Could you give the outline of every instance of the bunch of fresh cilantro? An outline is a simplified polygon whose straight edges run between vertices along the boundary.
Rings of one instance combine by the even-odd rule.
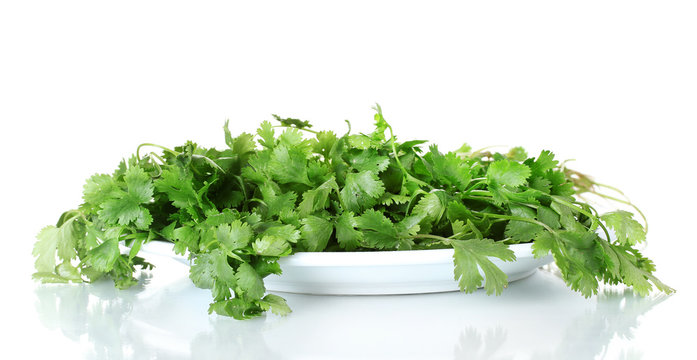
[[[376,105],[375,130],[369,134],[349,134],[338,136],[330,131],[313,131],[309,122],[275,116],[279,126],[264,120],[256,135],[243,133],[234,138],[225,123],[226,150],[204,149],[191,141],[173,149],[143,143],[132,157],[121,162],[113,174],[96,174],[84,184],[83,205],[62,214],[56,225],[41,229],[33,253],[36,258],[34,278],[46,282],[90,282],[104,277],[112,279],[120,289],[133,285],[135,268],[153,266],[137,255],[143,243],[154,240],[172,241],[176,254],[189,254],[192,264],[189,276],[196,286],[211,290],[213,299],[208,311],[240,319],[257,316],[268,310],[280,315],[291,311],[282,297],[266,293],[263,280],[268,274],[281,274],[278,259],[296,252],[400,250],[454,248],[454,276],[463,292],[472,292],[482,285],[488,294],[499,294],[507,285],[507,276],[488,259],[492,256],[508,262],[516,259],[508,244],[532,242],[535,257],[551,253],[567,285],[587,297],[597,292],[599,282],[626,284],[645,296],[655,286],[666,293],[674,291],[652,275],[655,265],[633,246],[645,240],[645,228],[626,211],[615,211],[600,215],[591,205],[578,201],[574,194],[596,190],[598,184],[587,176],[564,168],[548,150],[530,158],[522,148],[514,148],[506,154],[474,151],[467,144],[455,152],[441,153],[435,144],[423,151],[422,140],[397,142],[392,129]],[[145,148],[157,148],[163,151],[143,153]],[[309,140],[302,133],[314,135]]]

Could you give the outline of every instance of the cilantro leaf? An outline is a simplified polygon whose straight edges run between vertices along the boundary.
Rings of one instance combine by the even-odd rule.
[[[301,222],[303,225],[301,229],[302,244],[309,252],[318,252],[325,249],[332,234],[333,230],[333,225],[327,220],[320,217],[310,215],[306,218],[302,219]]]
[[[517,162],[509,160],[497,160],[489,166],[486,176],[489,181],[494,181],[498,184],[511,187],[517,187],[523,185],[528,177],[530,176],[531,172],[530,168]]]
[[[285,145],[277,145],[273,150],[268,166],[268,170],[271,176],[280,183],[284,184],[289,183],[297,183],[311,185],[308,177],[307,168],[307,161],[306,154],[301,150],[295,147],[288,147]]]
[[[268,294],[262,299],[260,304],[264,310],[269,310],[273,313],[277,315],[283,316],[288,315],[291,311],[290,307],[287,305],[286,300],[279,296],[272,294]]]
[[[243,223],[239,220],[235,220],[230,224],[222,224],[217,227],[216,234],[218,241],[229,251],[245,248],[249,243],[252,237],[252,232],[251,228],[247,223]]]
[[[111,271],[116,261],[120,255],[117,239],[109,239],[93,249],[88,254],[88,259],[93,268],[101,272],[107,272]]]
[[[347,251],[351,251],[361,246],[363,235],[363,233],[355,229],[358,226],[356,218],[351,211],[344,212],[336,219],[335,226],[336,235],[339,246]]]
[[[510,220],[506,226],[505,233],[506,236],[511,238],[512,241],[516,243],[527,242],[535,238],[537,233],[543,230],[543,227],[535,223],[526,221],[514,220]],[[510,204],[510,210],[512,215],[521,218],[535,220],[535,212],[527,206],[525,206]]]
[[[454,271],[455,279],[459,281],[460,290],[469,293],[474,292],[482,283],[486,279],[484,286],[487,294],[500,294],[508,283],[506,274],[495,265],[491,261],[488,257],[495,257],[505,261],[511,261],[515,260],[515,255],[505,244],[488,239],[472,239],[468,240],[451,240],[454,250],[454,259],[455,267]],[[480,269],[484,275],[480,274]]]
[[[358,213],[373,206],[378,203],[378,199],[385,191],[383,183],[379,180],[377,176],[374,172],[366,170],[358,173],[348,173],[346,178],[344,187],[340,192],[340,197],[346,210]]]
[[[612,228],[620,244],[626,244],[633,245],[645,241],[646,237],[644,229],[640,223],[633,219],[633,215],[627,211],[617,210],[600,215],[600,219],[606,223],[608,227]]]
[[[252,266],[247,263],[242,263],[237,270],[235,274],[238,288],[240,291],[243,298],[249,300],[258,300],[262,298],[266,290],[263,283],[262,279]]]
[[[369,247],[378,249],[393,248],[396,246],[399,241],[396,230],[392,222],[386,217],[383,214],[372,209],[370,209],[356,219],[357,227],[363,230],[363,237],[365,242]]]
[[[360,152],[356,155],[350,157],[349,163],[352,167],[358,171],[374,171],[375,173],[379,173],[387,169],[390,161],[389,157],[383,155],[379,155],[376,149],[370,148]]]
[[[338,191],[338,186],[333,176],[321,185],[314,189],[309,190],[303,193],[303,199],[298,206],[298,208],[300,215],[305,216],[319,210],[325,209],[328,205],[328,197],[331,191],[334,190]]]
[[[270,256],[279,257],[288,255],[291,251],[291,245],[287,241],[282,238],[275,236],[264,236],[261,238],[256,240],[252,245],[254,250],[256,254],[264,256]]]
[[[275,145],[275,132],[272,125],[269,121],[263,121],[260,126],[256,133],[262,138],[258,140],[261,145],[268,148],[272,149]]]

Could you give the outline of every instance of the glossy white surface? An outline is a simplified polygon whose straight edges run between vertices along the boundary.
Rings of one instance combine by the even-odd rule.
[[[667,308],[673,299],[661,295],[645,298],[637,297],[626,291],[609,289],[588,300],[568,290],[553,272],[542,270],[525,279],[512,283],[500,298],[487,296],[481,291],[468,295],[459,292],[392,296],[328,296],[283,294],[294,312],[284,318],[270,314],[260,318],[242,321],[207,314],[205,310],[211,298],[208,291],[195,288],[187,277],[189,267],[166,256],[153,256],[157,268],[149,275],[143,275],[141,285],[125,291],[115,290],[111,284],[38,286],[34,292],[35,310],[43,327],[52,330],[50,337],[76,345],[86,358],[103,358],[108,354],[137,359],[163,358],[168,359],[236,358],[249,359],[555,359],[563,358],[590,359],[594,357],[636,359],[642,358],[642,344],[632,340],[638,330],[642,329],[644,315]]]

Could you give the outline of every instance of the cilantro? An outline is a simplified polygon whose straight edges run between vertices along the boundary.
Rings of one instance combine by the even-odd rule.
[[[488,295],[494,293],[500,294],[508,284],[506,274],[493,264],[488,257],[495,257],[505,261],[511,261],[515,260],[515,255],[507,246],[500,242],[495,242],[490,239],[471,239],[469,240],[458,240],[450,241],[454,249],[455,275],[455,279],[459,280],[459,284],[461,291],[468,292],[473,292],[479,287],[484,279],[479,271],[480,268],[486,278],[484,287]]]
[[[601,188],[615,189],[595,182],[591,177],[562,166],[548,149],[531,158],[521,146],[502,153],[475,151],[467,144],[454,151],[441,152],[436,144],[422,151],[423,139],[398,142],[379,105],[375,107],[373,132],[350,133],[338,136],[332,131],[314,131],[309,121],[272,115],[279,124],[263,121],[255,133],[233,136],[227,120],[223,127],[226,150],[208,149],[190,141],[173,149],[147,143],[137,147],[135,154],[121,161],[113,173],[92,175],[84,184],[81,206],[63,213],[56,224],[42,228],[32,251],[37,272],[31,277],[46,283],[64,283],[112,279],[117,288],[126,288],[139,282],[133,274],[153,267],[138,255],[143,244],[155,240],[171,241],[177,254],[190,256],[190,280],[198,287],[211,290],[212,300],[208,312],[247,320],[268,311],[281,316],[291,312],[283,297],[266,293],[263,277],[283,272],[277,260],[298,251],[366,251],[453,248],[454,277],[462,291],[470,293],[482,286],[487,294],[500,294],[507,285],[506,275],[494,264],[516,259],[507,244],[531,242],[534,257],[552,255],[567,286],[587,297],[597,293],[600,283],[625,284],[644,296],[654,288],[667,293],[675,291],[654,276],[655,264],[633,247],[646,240],[646,218],[632,202],[602,193]],[[592,205],[580,201],[576,195],[587,192],[633,207],[644,220],[643,226],[628,211],[618,210],[599,215]]]

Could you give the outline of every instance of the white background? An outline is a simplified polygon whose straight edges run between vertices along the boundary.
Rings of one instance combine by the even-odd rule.
[[[666,352],[675,355],[692,348],[678,326],[697,320],[689,305],[696,300],[693,284],[695,244],[695,132],[690,125],[697,119],[697,6],[691,1],[505,1],[450,2],[446,1],[250,2],[246,5],[205,2],[3,1],[0,5],[0,114],[3,157],[1,170],[2,277],[8,282],[2,297],[2,350],[66,356],[86,339],[71,340],[37,321],[30,251],[37,231],[56,220],[62,211],[79,205],[83,181],[93,174],[111,172],[121,158],[130,155],[142,141],[173,147],[190,139],[203,145],[223,148],[222,123],[230,118],[232,133],[251,132],[272,113],[310,120],[317,128],[345,132],[344,118],[352,121],[354,131],[371,132],[373,103],[378,102],[401,140],[417,138],[437,142],[442,150],[454,150],[466,141],[476,148],[492,145],[525,146],[532,155],[549,148],[563,159],[577,159],[568,166],[593,175],[600,182],[619,186],[646,214],[651,225],[645,253],[657,263],[659,277],[679,291],[675,296],[646,315],[631,344],[641,347],[640,358],[653,359]]]

